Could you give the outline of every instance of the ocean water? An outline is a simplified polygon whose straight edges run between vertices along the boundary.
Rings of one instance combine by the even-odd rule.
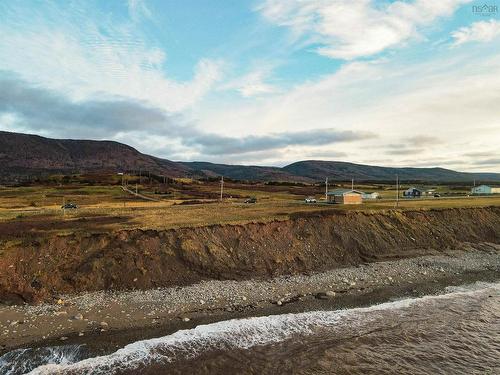
[[[177,332],[168,336],[132,343],[109,355],[82,359],[88,355],[82,347],[66,346],[16,351],[0,356],[0,374],[148,374],[408,374],[500,374],[500,283],[477,283],[469,286],[449,288],[444,294],[394,301],[368,307],[331,311],[319,311],[224,321]]]

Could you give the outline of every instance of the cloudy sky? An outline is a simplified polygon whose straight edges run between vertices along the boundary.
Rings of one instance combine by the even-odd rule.
[[[500,172],[500,4],[496,1],[438,0],[387,1],[353,0],[276,0],[234,1],[184,0],[34,1],[0,1],[0,130],[31,133],[58,138],[112,139],[129,144],[146,153],[175,160],[195,160],[277,166],[304,159],[340,160],[388,166],[440,166],[462,170]]]

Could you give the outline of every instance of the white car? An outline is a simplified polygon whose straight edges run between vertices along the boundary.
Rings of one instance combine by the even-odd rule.
[[[313,197],[309,197],[305,198],[305,203],[315,203],[318,201]]]

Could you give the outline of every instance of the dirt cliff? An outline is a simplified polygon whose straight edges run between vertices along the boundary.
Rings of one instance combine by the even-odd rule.
[[[461,247],[466,242],[500,242],[500,207],[483,208],[376,212],[337,211],[326,214],[296,215],[289,220],[266,223],[252,223],[240,225],[218,225],[157,231],[149,230],[133,230],[108,233],[78,234],[42,238],[21,243],[11,243],[0,250],[0,302],[34,302],[54,297],[61,293],[114,289],[140,289],[189,284],[205,279],[242,279],[254,277],[265,277],[331,269],[347,265],[433,253]]]

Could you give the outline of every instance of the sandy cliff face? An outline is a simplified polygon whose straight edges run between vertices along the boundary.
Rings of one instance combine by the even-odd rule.
[[[500,207],[419,211],[359,212],[332,212],[327,215],[298,215],[287,221],[238,225],[221,225],[160,231],[138,230],[50,237],[4,248],[0,257],[0,302],[34,302],[61,294],[93,290],[112,289],[151,288],[162,286],[184,285],[206,279],[238,279],[273,276],[313,271],[321,271],[343,266],[394,258],[401,258],[459,248],[466,242],[500,242]]]

